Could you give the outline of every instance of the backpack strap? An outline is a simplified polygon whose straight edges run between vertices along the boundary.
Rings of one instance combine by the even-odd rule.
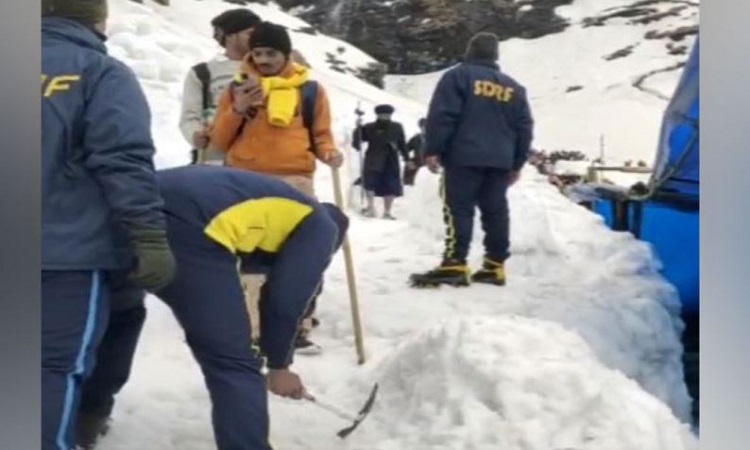
[[[201,83],[202,101],[201,117],[204,115],[210,106],[209,98],[210,94],[210,79],[211,77],[207,62],[202,62],[192,67],[192,69]],[[204,152],[196,149],[191,150],[191,164],[197,164],[203,161]]]
[[[211,77],[207,62],[202,62],[192,67],[193,70],[201,83],[202,93],[202,105],[203,111],[207,110],[210,106],[210,85]]]
[[[308,132],[310,143],[310,151],[316,152],[313,129],[316,103],[318,92],[318,83],[313,80],[309,80],[303,85],[301,90],[302,106],[302,112],[303,123]]]

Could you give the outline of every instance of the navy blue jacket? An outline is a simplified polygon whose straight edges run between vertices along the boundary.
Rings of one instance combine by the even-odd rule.
[[[214,249],[224,249],[237,257],[244,268],[268,274],[259,308],[261,319],[260,347],[268,360],[268,368],[285,368],[293,362],[294,341],[300,321],[317,291],[334,252],[342,243],[348,227],[348,220],[342,212],[331,205],[321,204],[282,181],[262,174],[229,167],[194,165],[159,171],[157,177],[166,202],[165,209],[169,218],[169,242],[177,257],[193,251],[197,240],[201,235],[208,241],[217,244]],[[215,271],[227,270],[219,265],[211,265]],[[189,271],[176,276],[191,277]],[[218,292],[227,287],[215,286]],[[185,233],[186,226],[193,231]]]
[[[426,156],[439,156],[444,166],[490,167],[504,169],[520,170],[526,161],[532,140],[533,122],[525,88],[513,79],[501,72],[495,62],[479,61],[468,61],[448,71],[441,78],[434,92],[429,108],[426,127]]]
[[[107,55],[103,38],[92,29],[70,20],[58,18],[42,18],[42,270],[57,270],[128,269],[134,261],[127,230],[131,227],[165,228],[162,200],[158,192],[152,158],[155,152],[150,129],[150,111],[144,95],[134,73],[122,63]]]

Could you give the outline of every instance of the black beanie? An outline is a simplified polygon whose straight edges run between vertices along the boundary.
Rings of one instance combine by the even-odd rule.
[[[485,60],[496,61],[499,57],[499,49],[498,51],[499,40],[498,36],[489,32],[480,32],[473,36],[467,47],[465,56],[467,60]]]
[[[380,114],[393,114],[395,110],[393,106],[388,104],[380,104],[382,105],[377,105],[374,109],[375,114],[379,115]]]
[[[286,30],[283,26],[269,22],[263,22],[258,25],[254,29],[250,39],[250,48],[267,47],[277,50],[288,56],[290,55],[292,48],[291,38]]]
[[[107,0],[42,0],[42,17],[56,17],[65,18],[77,21],[88,26],[92,26],[105,21],[108,15],[108,9]]]
[[[211,20],[211,24],[214,29],[214,37],[222,46],[224,38],[228,35],[234,34],[254,27],[261,22],[260,17],[248,9],[244,8],[238,8],[225,11]]]

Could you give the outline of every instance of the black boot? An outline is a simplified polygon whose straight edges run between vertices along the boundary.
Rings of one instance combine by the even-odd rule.
[[[473,274],[471,278],[472,282],[479,283],[490,284],[498,286],[504,286],[506,282],[506,276],[504,268],[504,263],[495,261],[485,258],[482,268]]]
[[[100,437],[104,436],[109,430],[109,426],[110,422],[109,417],[101,417],[83,413],[79,413],[77,418],[75,439],[76,443],[76,450],[93,450],[95,447]]]
[[[410,285],[417,288],[432,287],[438,287],[441,285],[448,285],[458,287],[470,286],[470,271],[465,261],[455,260],[444,260],[439,267],[427,272],[414,274],[410,275]]]
[[[322,353],[322,347],[309,339],[309,333],[305,331],[300,331],[297,336],[294,343],[295,353],[302,355],[318,355]]]

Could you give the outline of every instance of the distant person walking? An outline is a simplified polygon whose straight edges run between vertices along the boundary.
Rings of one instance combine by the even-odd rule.
[[[399,155],[403,158],[405,165],[409,159],[407,152],[404,131],[401,124],[391,119],[395,109],[390,105],[383,104],[375,107],[374,111],[377,117],[376,121],[366,124],[354,131],[352,145],[358,151],[362,151],[362,145],[365,141],[368,145],[365,155],[362,182],[367,196],[367,204],[362,213],[368,217],[374,217],[376,213],[374,202],[374,197],[383,197],[384,209],[383,218],[393,220],[392,208],[395,198],[403,195],[403,187],[401,183],[401,171],[399,163]]]
[[[419,133],[415,134],[407,143],[407,151],[409,156],[409,160],[404,167],[403,180],[404,185],[413,186],[415,181],[416,175],[420,169],[424,164],[425,134],[426,119],[422,118],[418,120]]]

